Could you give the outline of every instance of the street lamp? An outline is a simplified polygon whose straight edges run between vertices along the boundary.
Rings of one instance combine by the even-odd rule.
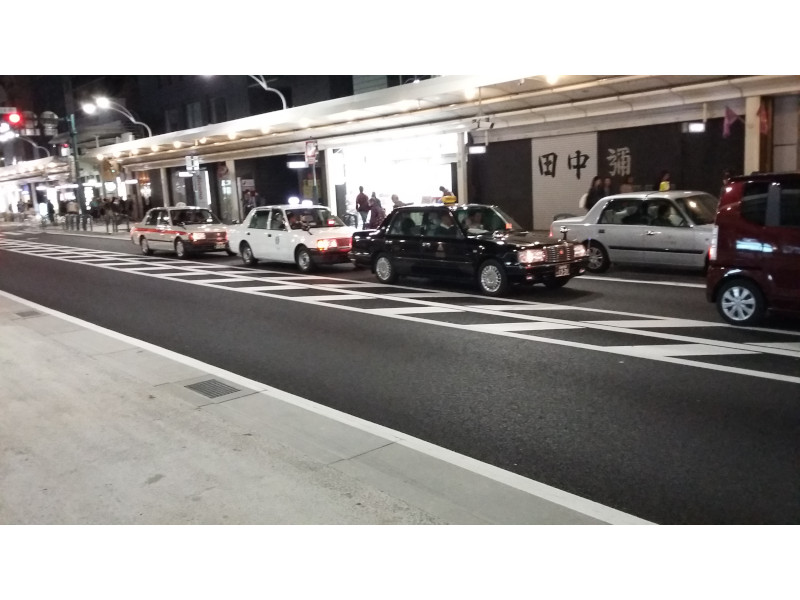
[[[32,140],[24,136],[18,135],[13,139],[17,139],[28,143],[35,147],[38,150],[43,150],[46,157],[50,157],[51,153],[44,147],[37,144]]]
[[[96,97],[93,103],[85,103],[81,106],[85,113],[92,115],[99,109],[108,110],[112,110],[121,114],[128,118],[132,123],[140,125],[146,129],[148,138],[153,136],[151,128],[146,123],[136,120],[134,116],[124,107],[117,103],[112,101],[106,97]]]
[[[278,90],[269,86],[263,75],[248,75],[253,79],[266,91],[270,91],[278,94],[282,102],[283,108],[285,111],[287,108],[287,103],[285,98],[283,94]]]

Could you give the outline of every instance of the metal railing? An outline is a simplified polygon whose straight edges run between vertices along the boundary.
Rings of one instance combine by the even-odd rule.
[[[74,230],[93,231],[93,220],[91,216],[92,215],[71,213],[65,216],[62,224],[63,230]]]

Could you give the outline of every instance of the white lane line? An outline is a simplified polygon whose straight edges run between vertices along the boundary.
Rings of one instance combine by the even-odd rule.
[[[454,297],[472,297],[472,295],[458,292],[448,292],[431,291],[427,292],[418,292],[396,293],[392,293],[390,297],[413,299],[420,299]]]
[[[632,515],[480,461],[395,430],[325,406],[304,398],[155,345],[96,325],[40,305],[1,290],[1,295],[34,309],[60,318],[72,323],[196,369],[273,398],[382,438],[482,476],[588,516],[610,524],[654,524]]]
[[[659,357],[699,356],[759,354],[759,352],[740,349],[725,348],[717,346],[698,344],[667,344],[661,345],[619,346],[605,347],[608,351],[646,358]]]
[[[752,346],[763,348],[773,348],[787,350],[796,352],[800,353],[800,342],[775,342],[771,343],[749,343],[745,345]]]
[[[370,299],[362,295],[358,295],[346,292],[339,293],[341,294],[327,295],[315,295],[294,297],[293,300],[310,303],[320,302],[323,303],[331,301],[348,300],[359,300]]]
[[[396,316],[431,313],[443,313],[462,312],[457,309],[445,307],[425,306],[409,306],[411,307],[388,308],[360,309],[364,312],[382,316]],[[425,320],[424,322],[432,323],[432,321]]]
[[[494,333],[505,331],[524,331],[528,330],[537,331],[552,330],[575,329],[582,329],[581,325],[571,325],[537,322],[523,322],[521,323],[480,324],[476,325],[469,325],[463,326],[464,329]]]
[[[534,310],[538,311],[549,310],[588,310],[578,307],[565,305],[561,305],[537,303],[529,304],[505,305],[483,304],[467,305],[463,308],[482,311],[484,310],[503,311],[515,311]]]
[[[263,297],[264,294],[260,292],[271,291],[294,290],[307,289],[299,286],[283,285],[263,285],[259,286],[249,286],[241,288],[229,288],[245,293],[253,293]]]
[[[580,321],[583,323],[601,325],[624,328],[680,328],[705,327],[725,327],[725,323],[711,323],[703,321],[674,318],[665,318],[661,319],[620,320],[602,320]]]
[[[582,275],[578,278],[579,280],[588,279],[586,280],[640,284],[659,285],[673,287],[684,287],[700,289],[705,289],[706,287],[705,283],[699,284],[678,282],[662,281],[637,280],[609,277],[603,277]]]

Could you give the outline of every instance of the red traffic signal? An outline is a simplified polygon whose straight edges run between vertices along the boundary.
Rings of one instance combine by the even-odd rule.
[[[20,128],[23,124],[23,119],[22,115],[18,112],[12,112],[4,115],[4,120],[13,128]]]

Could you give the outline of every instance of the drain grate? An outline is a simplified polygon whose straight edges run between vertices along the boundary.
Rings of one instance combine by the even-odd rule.
[[[208,398],[215,398],[237,392],[241,391],[241,390],[214,379],[212,379],[184,386]]]
[[[27,310],[29,311],[24,311],[16,313],[16,315],[22,318],[27,318],[37,316],[41,316],[39,315],[43,314],[38,311],[34,310]]]

